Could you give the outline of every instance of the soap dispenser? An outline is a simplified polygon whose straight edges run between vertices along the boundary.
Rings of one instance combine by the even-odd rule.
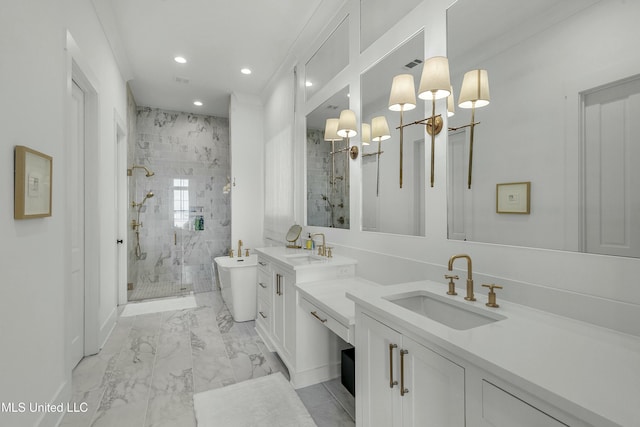
[[[309,250],[313,249],[312,246],[313,246],[313,242],[311,238],[311,234],[309,232],[308,234],[308,238],[305,244],[306,249]]]

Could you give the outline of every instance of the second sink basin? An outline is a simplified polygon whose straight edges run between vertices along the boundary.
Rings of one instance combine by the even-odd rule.
[[[423,316],[457,330],[466,330],[505,319],[506,317],[496,313],[490,313],[483,309],[431,293],[427,291],[415,291],[388,296],[384,298],[391,302]]]
[[[327,259],[319,256],[317,256],[311,253],[296,253],[284,255],[288,263],[292,265],[302,265],[319,263],[326,262]]]

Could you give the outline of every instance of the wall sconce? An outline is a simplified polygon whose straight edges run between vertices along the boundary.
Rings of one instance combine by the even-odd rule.
[[[426,120],[426,130],[431,136],[431,165],[430,186],[434,186],[435,135],[441,131],[443,124],[441,116],[435,116],[435,100],[448,97],[451,93],[451,88],[448,59],[442,56],[430,57],[425,61],[422,73],[418,97],[421,99],[432,101],[432,116]]]
[[[441,115],[435,115],[435,100],[447,97],[452,93],[450,81],[448,59],[442,56],[430,57],[425,61],[421,77],[418,95],[420,99],[432,101],[432,113],[430,117],[407,124],[403,123],[403,111],[411,110],[416,107],[415,89],[412,75],[405,74],[394,76],[389,103],[389,109],[393,111],[400,111],[400,188],[402,188],[402,161],[403,127],[418,124],[425,124],[427,132],[431,135],[431,173],[430,180],[432,188],[434,184],[434,168],[435,136],[442,130],[443,122]]]
[[[377,116],[372,119],[371,128],[371,140],[378,143],[377,151],[375,152],[366,154],[366,156],[377,155],[377,177],[376,196],[380,195],[379,194],[380,170],[380,155],[384,152],[381,149],[381,141],[389,139],[391,137],[388,124],[385,116]]]
[[[336,152],[335,147],[335,141],[342,141],[342,137],[339,136],[337,132],[339,119],[335,118],[326,119],[325,125],[324,138],[325,141],[330,141],[332,145],[331,147],[332,167],[330,182],[334,190],[335,188],[335,183],[336,179],[335,172],[335,156],[334,158]]]
[[[403,181],[403,129],[405,126],[403,123],[403,112],[411,110],[416,107],[415,87],[413,76],[410,74],[402,74],[394,77],[392,83],[392,85],[388,107],[390,111],[400,111],[400,124],[399,128],[400,132],[400,154],[399,177],[399,185],[402,189]]]
[[[471,108],[471,123],[465,126],[453,129],[451,130],[456,130],[465,127],[470,127],[470,149],[468,175],[468,188],[471,189],[472,175],[473,143],[474,139],[474,126],[480,123],[475,121],[475,109],[488,105],[490,101],[488,74],[486,70],[477,69],[465,73],[458,102],[460,108]]]
[[[338,129],[337,134],[342,137],[346,137],[346,146],[345,150],[348,150],[348,155],[350,155],[351,159],[356,159],[358,155],[358,147],[354,145],[350,147],[349,139],[352,137],[357,135],[357,130],[356,117],[355,113],[351,110],[342,110],[340,114],[338,125]]]

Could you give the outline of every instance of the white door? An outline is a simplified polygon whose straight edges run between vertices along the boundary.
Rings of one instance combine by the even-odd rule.
[[[360,384],[356,392],[356,407],[358,411],[358,427],[390,427],[402,425],[401,413],[397,408],[400,403],[399,376],[399,354],[402,344],[402,336],[398,332],[363,314],[361,324],[357,325],[356,364],[357,374]]]
[[[465,399],[464,368],[456,364],[405,336],[402,344],[401,365],[404,369],[404,384],[406,391],[402,399],[403,426],[425,427],[429,426],[438,427],[444,426],[451,427],[465,427]]]
[[[447,159],[448,163],[447,172],[448,176],[447,191],[448,238],[454,240],[470,240],[472,233],[471,227],[472,223],[472,193],[467,189],[468,173],[468,137],[466,131],[450,132],[448,138],[448,150]]]
[[[70,350],[71,366],[75,366],[84,356],[84,341],[85,267],[84,220],[84,154],[85,132],[85,100],[83,90],[73,81],[72,96],[72,119],[71,128],[68,171],[68,203],[71,228],[70,232],[71,244],[71,335]]]
[[[640,182],[640,170],[637,166],[640,160],[640,77],[584,94],[584,141],[585,219],[584,230],[586,251],[592,253],[636,257],[640,257],[640,192],[637,187]]]

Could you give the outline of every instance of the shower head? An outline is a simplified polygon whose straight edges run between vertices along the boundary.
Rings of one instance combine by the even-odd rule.
[[[148,177],[154,176],[154,172],[149,170],[147,167],[139,165],[134,165],[129,169],[127,170],[127,174],[128,176],[132,176],[133,169],[139,168],[140,169],[144,169],[146,173],[145,176]]]

